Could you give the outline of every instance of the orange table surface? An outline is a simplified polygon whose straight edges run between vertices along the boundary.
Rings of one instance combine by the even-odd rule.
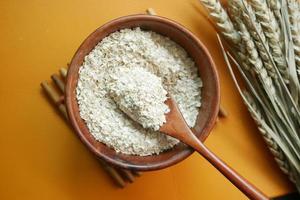
[[[230,113],[228,118],[220,120],[207,140],[206,145],[229,164],[263,191],[269,196],[284,194],[294,189],[285,176],[281,173],[264,143],[235,88],[227,70],[212,27],[201,15],[202,9],[197,0],[132,0],[128,1],[120,0],[88,0],[84,1],[74,0],[54,0],[50,1],[38,0],[0,0],[0,7],[0,74],[0,100],[1,110],[0,121],[1,125],[0,144],[0,200],[21,199],[123,199],[127,200],[141,199],[145,200],[160,199],[182,200],[205,199],[248,199],[200,156],[195,154],[175,166],[162,170],[145,173],[132,184],[123,189],[116,188],[95,159],[83,145],[74,135],[70,127],[58,116],[58,112],[50,105],[40,87],[40,82],[47,79],[62,66],[69,62],[78,47],[88,34],[104,23],[119,16],[144,12],[145,8],[152,7],[161,15],[174,20],[182,24],[192,31],[206,45],[214,59],[220,76],[222,105]]]

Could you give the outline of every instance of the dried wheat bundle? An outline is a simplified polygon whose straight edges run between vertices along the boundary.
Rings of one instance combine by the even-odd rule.
[[[300,72],[300,9],[299,2],[295,0],[228,0],[228,7],[227,12],[218,0],[200,0],[211,16],[222,39],[218,36],[230,73],[249,111],[264,139],[280,168],[290,179],[300,192]],[[234,63],[245,82],[246,87],[244,92],[240,87],[240,84],[235,77],[230,63]],[[224,49],[222,41],[226,41],[228,52]]]

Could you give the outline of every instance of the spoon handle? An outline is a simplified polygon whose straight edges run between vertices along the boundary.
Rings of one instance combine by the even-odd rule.
[[[262,193],[259,189],[254,186],[230,167],[228,165],[212,152],[200,141],[195,137],[193,144],[188,144],[191,146],[207,160],[217,169],[230,181],[241,191],[245,194],[248,198],[256,200],[265,200],[269,199],[266,195]]]
[[[197,151],[217,169],[230,181],[241,191],[245,194],[248,198],[256,200],[265,200],[270,199],[265,195],[261,191],[251,184],[244,178],[231,168],[206,147],[193,133],[186,123],[177,105],[173,99],[169,98],[166,102],[170,109],[170,112],[166,116],[167,123],[160,127],[160,131],[168,135],[176,138],[195,149]]]

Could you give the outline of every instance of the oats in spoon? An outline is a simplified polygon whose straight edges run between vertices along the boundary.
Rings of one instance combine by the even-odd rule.
[[[166,122],[165,113],[169,112],[168,106],[164,103],[167,98],[167,91],[163,88],[161,78],[151,73],[145,69],[140,67],[135,67],[133,68],[119,68],[117,72],[113,73],[110,78],[112,78],[108,85],[109,91],[110,94],[120,109],[135,121],[142,125],[144,128],[148,128],[154,130],[158,130],[162,124]]]

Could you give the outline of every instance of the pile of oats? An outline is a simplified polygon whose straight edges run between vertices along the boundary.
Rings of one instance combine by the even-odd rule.
[[[138,123],[133,120],[124,113],[115,102],[110,85],[111,77],[119,68],[143,68],[159,77],[163,84],[164,89],[174,97],[185,119],[190,127],[194,126],[198,114],[198,110],[201,105],[201,92],[202,82],[198,74],[198,70],[193,61],[188,55],[184,49],[168,38],[151,31],[144,31],[139,28],[133,29],[125,29],[112,33],[101,41],[86,57],[80,69],[78,84],[76,90],[80,113],[81,118],[85,121],[90,132],[97,140],[104,143],[117,151],[125,154],[145,156],[153,154],[158,154],[163,151],[172,148],[179,141],[155,130],[145,129]]]

